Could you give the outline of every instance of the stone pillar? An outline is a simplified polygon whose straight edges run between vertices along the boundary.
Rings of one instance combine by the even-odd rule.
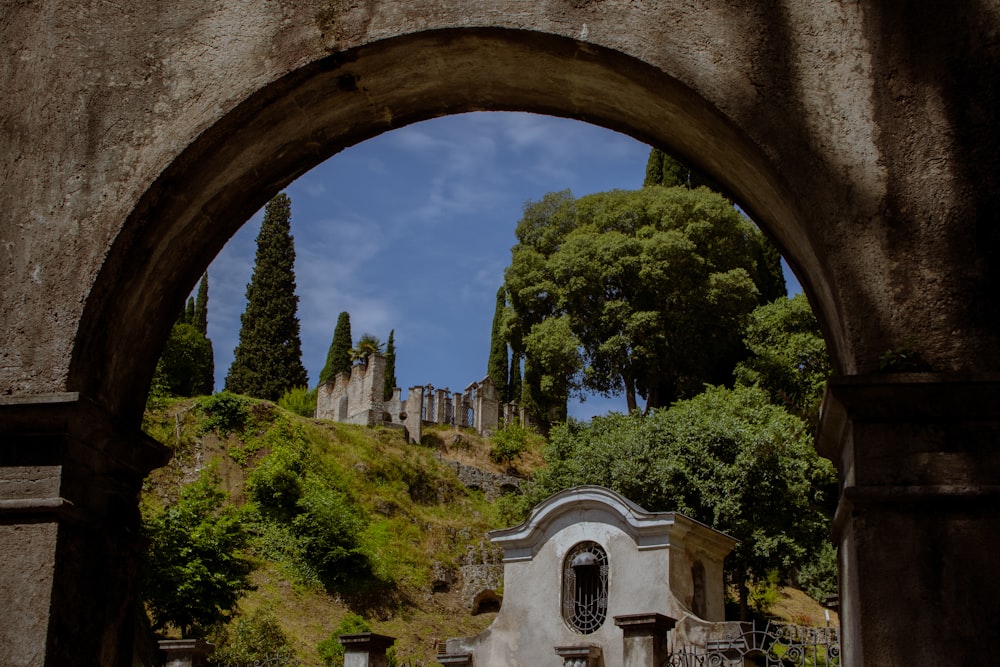
[[[453,422],[456,427],[464,427],[468,425],[466,422],[466,410],[463,399],[463,394],[456,391],[453,395],[452,400]]]
[[[409,443],[418,444],[421,442],[422,434],[422,418],[421,413],[423,405],[423,396],[424,388],[419,386],[409,388],[406,403],[406,417],[404,421],[404,425],[407,439]]]
[[[164,657],[164,667],[206,667],[208,663],[208,657],[214,649],[214,645],[203,640],[197,639],[181,639],[177,640],[162,640],[157,643]]]
[[[124,667],[132,665],[132,649],[139,612],[136,588],[138,555],[142,547],[139,531],[138,497],[143,479],[152,469],[169,461],[169,450],[134,428],[126,427],[96,404],[74,393],[0,398],[0,607],[5,611],[0,619],[1,664],[20,667]]]
[[[832,534],[838,546],[843,663],[855,667],[922,664],[959,665],[981,662],[984,638],[997,636],[996,619],[1000,618],[1000,578],[996,573],[996,554],[1000,552],[1000,375],[901,374],[840,377],[829,381],[821,415],[818,449],[838,466],[841,490]]]
[[[387,663],[386,650],[395,643],[395,638],[373,633],[367,632],[358,634],[342,635],[338,638],[345,649],[344,667],[386,667]]]
[[[437,424],[443,424],[447,423],[447,395],[448,393],[446,389],[437,389],[435,392],[435,407],[434,422]]]
[[[595,667],[599,664],[602,652],[600,647],[591,645],[577,645],[571,646],[555,647],[555,652],[563,659],[565,667]]]
[[[659,613],[648,613],[614,616],[614,624],[623,630],[623,667],[657,667],[663,664],[668,656],[667,633],[674,628],[677,620]]]

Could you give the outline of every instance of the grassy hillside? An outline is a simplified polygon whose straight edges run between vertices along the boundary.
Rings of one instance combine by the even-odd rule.
[[[323,665],[317,645],[338,633],[342,622],[356,614],[364,619],[372,631],[396,637],[396,654],[400,660],[433,661],[438,641],[477,633],[491,623],[496,613],[472,614],[462,596],[461,564],[468,551],[482,547],[487,531],[510,524],[502,516],[501,505],[462,485],[450,460],[493,472],[527,475],[543,465],[541,437],[530,436],[528,451],[516,459],[514,472],[490,460],[491,442],[466,429],[425,427],[423,445],[406,444],[400,430],[362,427],[300,417],[270,403],[219,393],[213,397],[155,402],[147,412],[145,430],[175,451],[170,465],[153,472],[144,489],[143,510],[149,516],[176,502],[181,489],[210,470],[235,506],[242,507],[251,537],[249,554],[256,568],[251,576],[255,588],[240,601],[238,613],[225,631],[231,643],[242,633],[267,634],[259,625],[240,625],[248,619],[270,618],[276,621],[298,661],[306,665]],[[303,524],[312,521],[311,515],[281,514],[295,503],[281,497],[290,487],[298,494],[298,507],[310,505],[310,498],[331,499],[344,509],[364,566],[321,571],[302,536]],[[791,589],[771,590],[770,612],[780,620],[821,625],[825,611],[805,594]]]
[[[334,632],[349,611],[366,618],[373,631],[397,637],[397,656],[428,661],[434,654],[437,641],[478,632],[489,624],[495,614],[472,615],[461,601],[460,561],[469,548],[482,542],[487,531],[500,526],[495,504],[487,501],[482,492],[465,488],[444,458],[498,472],[508,472],[489,459],[490,443],[468,429],[425,428],[424,445],[408,445],[399,430],[361,427],[303,418],[264,401],[191,399],[151,404],[145,423],[146,431],[175,450],[169,466],[153,472],[144,489],[144,512],[155,512],[176,500],[181,488],[198,478],[204,469],[214,470],[233,504],[252,507],[254,483],[259,487],[262,474],[275,468],[276,453],[296,451],[309,476],[329,485],[361,516],[357,545],[369,563],[369,576],[332,585],[287,546],[292,538],[279,526],[257,520],[252,530],[251,553],[256,569],[252,577],[256,589],[241,599],[240,612],[245,618],[262,609],[274,615],[303,664],[322,664],[316,646]],[[516,461],[521,475],[541,463],[541,439],[534,438],[529,451]]]

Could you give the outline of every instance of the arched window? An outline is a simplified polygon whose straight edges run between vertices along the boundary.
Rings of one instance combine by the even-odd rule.
[[[582,634],[591,634],[602,626],[607,616],[609,567],[606,551],[595,542],[587,541],[575,545],[566,555],[563,567],[563,617],[572,629]]]

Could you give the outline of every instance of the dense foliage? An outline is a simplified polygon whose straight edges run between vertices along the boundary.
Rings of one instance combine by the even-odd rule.
[[[746,597],[746,581],[763,579],[771,569],[788,574],[810,561],[823,543],[829,524],[825,495],[835,478],[831,465],[815,453],[808,427],[803,421],[771,403],[763,390],[749,387],[726,388],[710,387],[702,394],[646,416],[636,413],[594,418],[590,424],[571,422],[553,429],[546,455],[548,468],[538,473],[521,502],[521,513],[554,492],[580,484],[597,484],[612,488],[650,511],[678,511],[741,540],[739,545],[727,559],[727,571]]]
[[[141,574],[140,590],[156,631],[170,625],[176,628],[185,636],[206,631],[224,621],[230,614],[240,596],[250,588],[249,575],[252,569],[250,562],[241,555],[248,539],[239,509],[225,503],[228,496],[218,488],[218,478],[207,469],[197,481],[183,489],[177,501],[166,508],[158,509],[146,504],[143,508],[143,531],[149,543]]]
[[[213,386],[214,356],[211,341],[194,326],[185,322],[179,322],[174,324],[157,365],[151,387],[152,394],[180,396],[193,396],[210,394]]]
[[[784,293],[778,265],[767,257],[765,238],[726,199],[704,188],[652,186],[636,191],[612,191],[575,199],[568,191],[548,194],[540,201],[526,205],[504,281],[511,303],[505,322],[505,334],[515,351],[525,352],[525,404],[542,423],[559,421],[567,397],[577,388],[609,395],[625,393],[629,412],[636,407],[636,395],[645,398],[647,409],[668,405],[676,399],[695,395],[705,383],[731,383],[733,366],[746,355],[740,334],[747,315],[760,303]]]
[[[772,401],[811,423],[816,422],[825,384],[831,373],[831,366],[820,328],[804,294],[800,293],[790,298],[782,298],[761,306],[751,313],[745,330],[745,341],[751,355],[736,367],[736,380],[747,385],[758,385],[767,392]]]
[[[300,328],[297,313],[298,298],[295,293],[294,259],[295,255],[293,240],[290,230],[290,200],[286,194],[279,194],[268,202],[257,242],[255,265],[251,281],[247,287],[247,307],[241,317],[241,328],[234,358],[225,382],[226,390],[275,402],[290,388],[307,385],[307,375],[301,360]]]
[[[353,340],[351,330],[350,315],[346,311],[339,314],[325,363],[319,378],[319,385],[331,380],[339,373],[350,373],[351,365],[351,357],[350,352]]]
[[[211,342],[207,336],[208,279],[206,274],[200,282],[196,298],[189,298],[187,305],[173,327],[157,365],[151,385],[152,395],[194,396],[211,394],[214,386],[214,353]]]

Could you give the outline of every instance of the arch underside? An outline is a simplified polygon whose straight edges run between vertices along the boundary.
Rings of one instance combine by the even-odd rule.
[[[140,200],[115,241],[86,304],[70,368],[69,388],[95,397],[110,408],[138,417],[159,348],[185,295],[230,236],[271,197],[297,177],[344,148],[391,129],[433,117],[471,111],[525,111],[573,118],[601,125],[663,147],[713,173],[778,242],[808,290],[819,265],[809,251],[807,231],[776,168],[744,133],[697,93],[662,72],[627,55],[568,38],[532,32],[493,29],[435,30],[386,40],[317,60],[269,84],[218,120],[171,163]],[[834,303],[821,290],[819,302],[828,312]],[[839,328],[828,328],[836,350]]]

